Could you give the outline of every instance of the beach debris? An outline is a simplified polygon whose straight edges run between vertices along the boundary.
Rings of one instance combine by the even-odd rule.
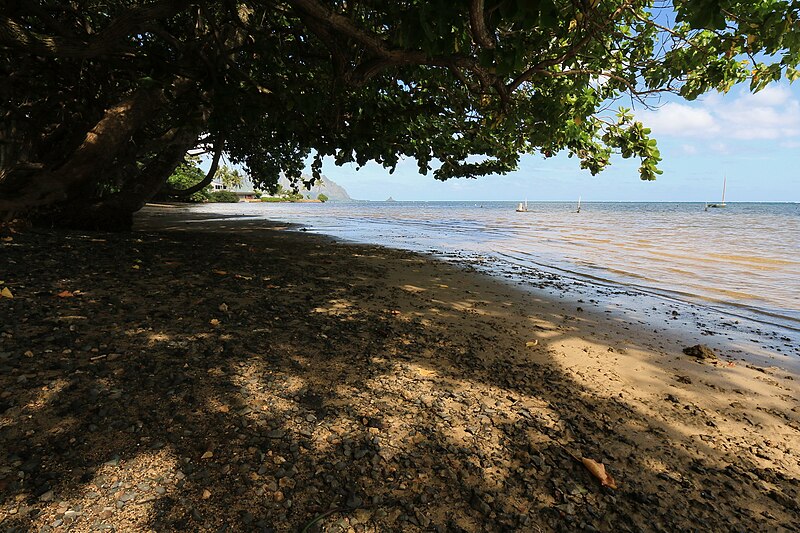
[[[227,274],[227,272],[222,270],[212,270],[212,273],[222,276],[228,275]]]
[[[14,297],[11,291],[6,287],[4,287],[0,292],[0,298],[4,298],[13,299]]]
[[[215,327],[219,326],[220,324],[220,320],[215,318],[210,320],[210,324]]]
[[[607,473],[604,465],[592,459],[583,457],[585,458],[581,458],[582,463],[592,475],[600,481],[601,485],[613,489],[617,488],[616,482],[611,475]]]
[[[218,309],[222,312],[228,312],[228,307],[226,303],[223,303],[219,305]]]
[[[201,457],[201,459],[209,459],[213,457],[213,452],[211,451],[206,451]]]
[[[684,354],[697,358],[701,360],[713,360],[718,358],[716,353],[712,349],[707,346],[702,344],[698,344],[693,346],[684,348],[683,351]]]
[[[537,339],[530,341],[526,342],[526,347],[533,347],[538,345],[539,343],[538,339]]]
[[[60,298],[65,298],[74,297],[74,293],[70,291],[66,290],[64,290],[60,292],[55,295]]]
[[[208,489],[204,489],[202,495],[202,499],[205,500],[210,498],[212,493]]]

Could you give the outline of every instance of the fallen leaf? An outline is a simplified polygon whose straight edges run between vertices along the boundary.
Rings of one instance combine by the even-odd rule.
[[[213,457],[213,452],[211,451],[206,451],[201,457],[201,459],[208,459]]]
[[[591,474],[599,480],[602,486],[605,486],[614,489],[618,488],[617,487],[615,480],[607,473],[603,464],[588,458],[582,458],[581,461]]]
[[[204,499],[205,500],[210,498],[211,497],[211,493],[208,489],[204,489],[203,493],[202,494],[202,499]]]
[[[526,342],[526,347],[533,347],[538,345],[539,341],[537,340],[534,340]]]
[[[226,312],[228,311],[228,307],[227,304],[223,303],[219,305],[218,309],[222,312]]]
[[[215,327],[220,325],[220,321],[217,319],[215,318],[210,320],[210,324]]]
[[[133,265],[132,268],[133,269],[139,270],[140,268],[141,267],[137,264],[135,265]]]
[[[2,240],[4,242],[11,242],[13,241],[13,237],[3,237]]]
[[[6,287],[4,287],[0,292],[0,297],[8,298],[9,299],[13,299],[14,297],[11,291]]]
[[[67,290],[65,290],[60,292],[55,296],[62,298],[65,298],[74,297],[74,293]]]
[[[212,273],[223,276],[226,275],[227,275],[227,273],[226,271],[218,270],[212,270]]]

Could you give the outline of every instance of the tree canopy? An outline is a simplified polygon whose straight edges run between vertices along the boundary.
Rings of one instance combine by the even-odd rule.
[[[690,99],[711,90],[725,91],[744,81],[756,92],[772,81],[797,78],[800,59],[800,2],[793,0],[454,0],[378,2],[337,0],[0,0],[0,68],[5,81],[0,87],[0,213],[22,213],[89,226],[125,225],[130,214],[159,192],[189,150],[207,150],[217,163],[223,150],[233,163],[243,165],[258,189],[273,189],[281,172],[298,180],[309,156],[316,176],[325,156],[338,163],[375,161],[392,170],[402,157],[415,158],[422,173],[433,172],[434,178],[471,177],[514,170],[522,153],[555,154],[565,150],[579,158],[581,166],[596,174],[608,165],[612,153],[639,158],[641,179],[655,179],[659,154],[655,141],[625,106],[671,91]]]

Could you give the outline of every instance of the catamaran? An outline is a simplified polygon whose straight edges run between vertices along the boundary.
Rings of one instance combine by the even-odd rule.
[[[722,202],[718,203],[708,204],[707,207],[716,208],[722,208],[726,207],[725,199],[726,183],[726,177],[724,177],[723,182]]]

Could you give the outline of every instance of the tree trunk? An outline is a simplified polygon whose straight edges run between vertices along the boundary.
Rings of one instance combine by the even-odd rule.
[[[166,99],[162,89],[141,89],[105,112],[104,116],[85,137],[83,142],[59,168],[43,169],[15,168],[0,175],[0,211],[21,212],[33,207],[50,205],[69,199],[71,191],[82,188],[96,179],[109,169],[117,155],[130,140],[133,134],[147,122],[158,108],[166,104]]]
[[[35,211],[31,216],[32,222],[38,226],[86,230],[117,231],[128,231],[132,228],[133,214],[144,206],[164,185],[169,177],[185,156],[186,152],[196,144],[198,133],[194,125],[174,129],[165,136],[166,145],[157,155],[152,158],[142,170],[126,180],[118,192],[100,199],[89,196],[80,197]]]

